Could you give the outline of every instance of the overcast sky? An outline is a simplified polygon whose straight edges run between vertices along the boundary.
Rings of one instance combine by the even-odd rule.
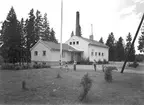
[[[76,11],[80,11],[80,23],[82,31],[82,36],[88,38],[91,33],[91,24],[93,24],[93,29],[94,39],[98,41],[102,36],[103,38],[105,43],[110,32],[113,32],[117,41],[120,36],[122,36],[125,41],[127,33],[131,32],[132,36],[134,36],[142,16],[142,12],[144,11],[144,0],[63,0],[63,36],[62,38],[63,42],[67,41],[70,37],[72,31],[76,32],[75,31]],[[0,17],[0,21],[4,21],[12,5],[14,8],[16,13],[19,20],[23,17],[25,20],[28,16],[28,13],[33,7],[36,12],[37,8],[42,14],[47,13],[49,24],[50,22],[50,27],[53,27],[56,33],[56,37],[60,42],[60,33],[61,13],[61,0],[1,0],[0,12],[1,16]],[[138,41],[136,39],[136,50]]]

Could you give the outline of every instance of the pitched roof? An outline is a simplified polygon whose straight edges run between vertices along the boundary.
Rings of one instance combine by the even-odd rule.
[[[56,43],[48,41],[42,41],[45,45],[49,46],[52,50],[60,50],[60,43]],[[73,47],[68,45],[69,44],[62,44],[62,50],[68,51],[79,52],[84,52],[79,50],[78,50],[74,48]]]
[[[108,46],[99,42],[95,40],[92,40],[87,38],[81,37],[83,39],[87,41],[87,43],[88,41],[90,45],[95,45],[101,47],[110,48]]]

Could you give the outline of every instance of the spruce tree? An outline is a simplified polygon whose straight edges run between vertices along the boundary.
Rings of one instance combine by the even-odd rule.
[[[29,14],[29,18],[26,20],[26,24],[25,28],[26,34],[25,39],[26,37],[26,47],[27,51],[26,49],[27,62],[27,64],[29,60],[30,62],[31,58],[30,48],[34,47],[32,46],[36,44],[35,43],[38,41],[38,38],[35,31],[35,20],[34,11],[35,10],[31,9]]]
[[[9,12],[6,19],[3,24],[2,29],[2,39],[4,43],[4,45],[2,47],[2,54],[4,55],[2,55],[5,60],[5,61],[13,63],[21,61],[20,60],[20,45],[21,41],[20,38],[21,40],[20,33],[20,23],[17,19],[17,17],[13,7],[12,7]]]
[[[42,32],[42,35],[40,36],[42,40],[46,41],[50,41],[50,29],[49,24],[47,18],[47,14],[45,12],[43,20]]]
[[[57,43],[58,43],[55,36],[55,31],[54,33],[53,27],[50,32],[50,41]]]
[[[133,44],[132,49],[129,55],[128,52],[130,48],[132,43],[131,44],[132,38],[132,37],[130,33],[129,33],[126,39],[126,43],[127,41],[125,51],[125,55],[128,56],[128,61],[134,61],[135,59],[135,48]]]
[[[111,32],[108,37],[107,42],[106,40],[106,45],[109,46],[109,60],[111,61],[115,61],[116,60],[115,55],[116,54],[115,51],[115,40],[113,32]]]
[[[138,40],[139,46],[138,44],[138,49],[140,52],[144,52],[144,32],[142,30],[141,35]]]
[[[36,11],[35,24],[35,36],[36,42],[37,42],[42,34],[42,22],[43,20],[41,14],[39,10]]]
[[[71,37],[75,35],[74,34],[72,30]]]
[[[99,41],[100,43],[104,44],[102,36]]]
[[[124,59],[124,52],[123,39],[124,38],[120,37],[117,42],[116,45],[116,59],[119,61],[123,61]]]

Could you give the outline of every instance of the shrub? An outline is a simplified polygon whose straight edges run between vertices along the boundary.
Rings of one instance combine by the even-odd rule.
[[[103,64],[108,64],[108,62],[105,58],[103,61]]]
[[[83,92],[80,94],[79,99],[81,101],[83,101],[86,97],[88,93],[92,86],[92,80],[89,76],[88,73],[86,74],[82,77],[80,85],[83,87]]]
[[[14,70],[15,69],[15,65],[14,64],[10,64],[4,63],[6,64],[2,64],[1,67],[2,70]]]
[[[33,68],[39,69],[37,68],[41,68],[41,64],[35,64],[34,63]]]
[[[104,69],[105,76],[104,74],[105,77],[104,77],[107,82],[112,82],[112,72],[113,70],[117,70],[117,68],[116,67],[108,66],[110,67],[105,67],[105,71]]]
[[[56,78],[62,78],[59,72],[58,73]]]
[[[128,65],[130,67],[134,67],[135,68],[140,65],[138,63],[135,59],[135,61],[133,63]]]
[[[80,64],[84,64],[89,65],[92,63],[89,61],[89,58],[83,58],[80,60]]]
[[[97,63],[100,64],[104,63],[99,59]]]

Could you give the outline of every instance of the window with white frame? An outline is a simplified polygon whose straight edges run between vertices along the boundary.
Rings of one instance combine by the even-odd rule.
[[[79,43],[79,41],[77,41],[77,46]]]
[[[34,56],[38,56],[38,51],[34,51]]]
[[[62,52],[62,56],[64,59],[65,55],[65,52]]]
[[[95,52],[95,56],[97,56],[97,52]]]
[[[46,51],[43,51],[43,56],[46,56]]]
[[[75,45],[75,42],[73,42],[73,45]]]

